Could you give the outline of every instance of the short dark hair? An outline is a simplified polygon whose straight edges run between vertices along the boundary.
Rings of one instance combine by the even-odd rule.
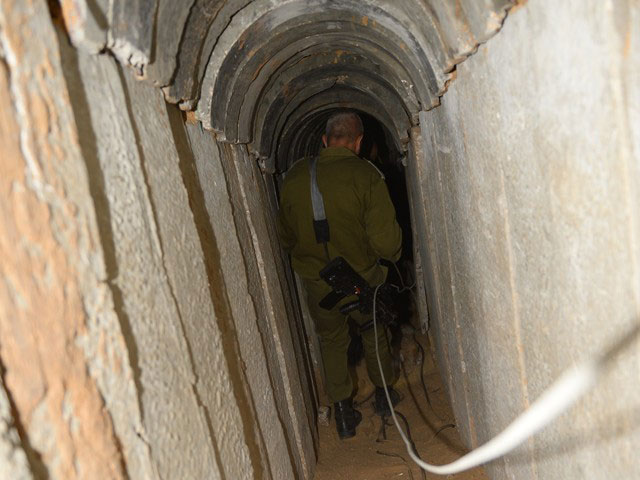
[[[363,134],[364,130],[362,121],[359,115],[353,111],[347,111],[349,110],[337,112],[330,116],[327,122],[325,132],[328,142],[333,141],[347,141],[351,142],[356,140],[359,136]]]

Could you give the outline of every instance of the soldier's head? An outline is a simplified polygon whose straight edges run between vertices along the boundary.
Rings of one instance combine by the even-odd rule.
[[[359,153],[364,131],[361,118],[354,111],[342,111],[332,115],[327,121],[325,133],[322,138],[323,143],[325,147],[345,147],[357,154]]]

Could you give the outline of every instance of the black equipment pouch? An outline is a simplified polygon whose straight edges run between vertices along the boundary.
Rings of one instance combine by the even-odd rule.
[[[348,303],[340,308],[341,313],[346,314],[356,309],[365,314],[371,314],[373,310],[373,303],[375,290],[351,266],[344,258],[339,256],[330,261],[320,272],[320,276],[333,290],[319,302],[319,306],[329,311],[340,301],[346,297],[353,295],[357,297],[356,301]],[[393,307],[395,289],[392,285],[385,283],[379,286],[376,296],[376,320],[384,324],[388,324],[397,321],[397,314]]]

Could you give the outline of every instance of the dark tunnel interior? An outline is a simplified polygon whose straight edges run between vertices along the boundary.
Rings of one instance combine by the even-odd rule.
[[[310,313],[305,288],[278,233],[278,203],[282,177],[295,160],[318,153],[327,118],[339,108],[358,111],[366,130],[360,153],[383,173],[404,236],[399,276],[412,291],[399,301],[406,306],[396,366],[409,370],[400,390],[408,396],[398,411],[407,413],[414,440],[426,461],[447,463],[484,444],[537,401],[562,373],[587,355],[599,352],[637,320],[640,310],[640,81],[640,3],[633,0],[173,0],[25,0],[0,2],[0,258],[0,478],[172,479],[177,478],[353,480],[405,476],[409,462],[400,439],[364,400],[376,387],[363,380],[357,400],[367,414],[356,439],[366,461],[355,455],[354,443],[341,443],[330,415],[334,404],[323,390],[322,342]],[[602,384],[516,450],[485,465],[474,479],[637,478],[640,423],[635,406],[640,349],[619,358]]]

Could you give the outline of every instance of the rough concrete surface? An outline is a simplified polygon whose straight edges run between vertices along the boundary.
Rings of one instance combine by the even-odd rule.
[[[137,388],[144,428],[143,437],[149,445],[158,474],[163,478],[171,478],[189,471],[195,478],[218,470],[208,431],[205,414],[194,389],[196,377],[189,355],[190,346],[182,326],[177,297],[170,282],[163,255],[163,245],[143,163],[145,157],[135,119],[131,118],[132,100],[118,66],[111,58],[80,55],[78,59],[79,75],[86,94],[89,118],[77,119],[89,123],[95,139],[94,151],[84,153],[91,166],[91,174],[99,177],[93,181],[93,195],[102,199],[98,211],[110,285],[115,294],[118,313],[124,328]],[[207,279],[194,276],[194,284]]]
[[[107,31],[109,24],[109,0],[99,0],[90,2],[85,0],[62,0],[60,5],[65,25],[72,43],[78,48],[83,48],[86,52],[96,54],[103,50],[107,44]]]
[[[468,417],[475,428],[466,434],[469,444],[481,443],[494,435],[544,390],[562,370],[613,341],[640,317],[638,199],[640,172],[637,126],[630,121],[637,116],[639,82],[638,6],[636,2],[530,2],[510,15],[502,31],[462,65],[440,108],[424,114],[421,124],[425,148],[420,181],[426,204],[436,208],[418,235],[437,244],[436,252],[423,239],[423,251],[429,251],[440,277],[438,298],[431,297],[437,317],[437,341],[447,345],[450,387],[458,420]],[[609,376],[570,412],[520,450],[487,467],[493,478],[633,478],[640,470],[635,447],[640,439],[636,389],[640,359],[637,346],[622,356]]]
[[[1,142],[3,147],[2,174],[2,224],[0,228],[0,353],[4,388],[11,402],[13,423],[20,436],[20,445],[26,456],[34,478],[126,478],[122,455],[101,391],[104,385],[93,376],[80,338],[99,329],[100,305],[108,306],[111,300],[103,284],[104,272],[85,166],[80,151],[68,94],[62,73],[55,34],[44,2],[3,3],[0,8],[1,91],[2,105]],[[120,374],[126,375],[127,367],[122,364],[121,351],[109,336],[102,336],[97,356],[106,375],[118,364]]]
[[[164,87],[170,83],[176,67],[178,51],[182,38],[176,34],[176,31],[182,31],[193,6],[195,0],[189,0],[177,2],[174,0],[161,0],[158,5],[157,18],[158,23],[163,24],[172,25],[172,28],[162,29],[156,32],[155,40],[152,47],[151,61],[146,67],[144,73],[146,78],[153,82],[155,86]]]
[[[221,303],[214,312],[213,300],[215,293],[210,289],[223,280],[220,272],[207,276],[204,255],[182,176],[178,153],[167,116],[166,105],[160,92],[127,76],[126,81],[131,101],[130,112],[138,133],[137,141],[140,150],[155,219],[157,223],[164,266],[177,307],[182,333],[186,339],[190,364],[195,376],[195,394],[207,420],[209,435],[215,438],[220,457],[224,460],[222,465],[226,478],[242,478],[260,475],[253,471],[252,463],[262,464],[260,456],[250,459],[252,444],[246,445],[243,427],[244,421],[254,422],[253,411],[240,412],[242,401],[236,397],[231,376],[240,373],[231,371],[224,354],[219,316],[231,314]],[[242,377],[236,383],[240,394],[244,389]],[[191,161],[191,151],[182,154]],[[241,417],[242,412],[249,416],[246,420]],[[228,360],[236,363],[235,357]]]
[[[326,117],[337,107],[353,107],[379,119],[399,157],[405,155],[414,233],[419,309],[433,342],[462,438],[471,447],[483,443],[529,405],[562,370],[608,344],[640,316],[640,6],[633,0],[510,1],[274,0],[63,0],[54,23],[44,0],[0,2],[0,135],[3,153],[0,180],[0,472],[27,478],[311,478],[316,460],[315,389],[307,340],[291,274],[273,228],[277,191],[273,177],[301,155],[316,151]],[[624,352],[598,389],[536,438],[486,468],[492,478],[632,478],[640,474],[636,451],[640,422],[635,387],[640,369],[638,347]],[[180,112],[163,104],[164,96],[203,121],[184,126]],[[147,81],[139,84],[119,62]]]
[[[25,452],[21,445],[21,441],[18,433],[15,427],[15,420],[11,411],[11,406],[4,386],[0,384],[0,478],[19,480],[32,480],[33,478]]]
[[[163,0],[111,1],[105,18],[103,1],[67,0],[64,4],[71,33],[79,47],[95,50],[104,31],[108,32],[107,48],[124,64],[133,66],[137,74],[164,88],[166,99],[188,110],[197,108],[198,116],[205,126],[217,130],[220,139],[236,142],[254,142],[258,156],[274,159],[274,148],[281,133],[272,129],[288,115],[283,107],[292,98],[295,81],[278,81],[299,67],[308,73],[312,70],[304,63],[314,63],[318,67],[306,84],[304,100],[323,91],[324,80],[345,86],[355,93],[361,90],[368,94],[366,100],[356,100],[354,107],[366,109],[376,97],[383,100],[374,114],[385,117],[391,111],[394,124],[417,123],[419,110],[435,107],[452,77],[451,70],[498,30],[513,0],[492,0],[459,2],[370,0],[365,1],[345,0],[330,2],[322,0],[193,0],[178,2]],[[339,64],[357,64],[359,57],[367,62],[350,75]],[[274,105],[271,115],[264,115],[269,109],[257,109],[261,104]],[[295,156],[279,159],[281,170]],[[406,137],[406,129],[396,129],[396,138]],[[326,106],[314,105],[312,112],[326,110]],[[308,106],[295,109],[304,114]],[[294,73],[300,84],[301,73]]]
[[[311,473],[315,459],[312,436],[313,426],[309,424],[306,409],[312,407],[305,404],[302,389],[304,377],[299,369],[292,343],[292,335],[288,320],[284,295],[291,294],[283,290],[276,265],[277,257],[275,253],[277,246],[273,245],[266,222],[264,208],[268,201],[265,194],[260,172],[256,163],[249,157],[246,146],[236,146],[224,144],[223,162],[231,192],[231,198],[238,216],[235,222],[244,223],[245,234],[240,238],[245,240],[243,247],[252,263],[253,284],[249,286],[253,292],[257,292],[261,321],[265,322],[263,328],[269,332],[269,350],[272,371],[277,371],[281,386],[276,397],[280,403],[279,414],[287,428],[292,450],[299,453],[292,458],[299,472]]]
[[[245,233],[236,227],[228,189],[217,143],[210,132],[202,131],[198,125],[188,124],[185,129],[194,155],[197,178],[211,223],[215,244],[210,247],[217,248],[221,267],[226,283],[234,287],[228,290],[230,305],[238,338],[241,359],[250,389],[262,441],[267,451],[271,476],[275,479],[295,478],[288,447],[289,440],[280,416],[273,413],[278,411],[275,395],[283,395],[282,388],[278,386],[278,374],[272,369],[268,359],[271,343],[271,330],[264,325],[264,320],[259,318],[255,302],[260,300],[256,285],[251,285],[249,266],[246,262],[239,237]],[[285,399],[281,398],[279,403],[284,403]],[[244,241],[250,242],[250,237]]]
[[[147,65],[154,61],[154,42],[157,32],[154,25],[153,19],[157,18],[158,5],[161,0],[110,0],[108,20],[109,24],[107,38],[110,51],[125,65],[131,65],[138,76],[143,76]],[[190,7],[189,3],[181,1],[186,9]],[[86,0],[87,6],[92,4],[92,0]],[[171,21],[173,27],[174,17]],[[167,18],[163,14],[162,18]]]
[[[291,337],[285,337],[287,353],[276,353],[272,328],[265,325],[261,334],[247,289],[238,296],[244,262],[236,234],[217,219],[215,210],[204,222],[189,185],[185,185],[193,155],[179,114],[169,115],[159,90],[136,82],[108,56],[95,56],[72,49],[63,34],[57,36],[42,4],[37,16],[28,4],[1,10],[5,90],[17,97],[5,93],[6,112],[19,112],[18,117],[4,117],[3,138],[18,170],[7,170],[5,196],[11,199],[10,188],[21,195],[5,206],[25,204],[23,192],[35,191],[43,203],[26,217],[15,216],[15,224],[3,224],[3,258],[13,257],[12,263],[3,262],[2,340],[0,350],[7,393],[12,397],[18,417],[3,413],[3,469],[54,478],[117,478],[120,474],[137,478],[293,478],[310,475],[315,461],[309,428],[292,422],[290,410],[297,408],[302,419],[309,415],[304,405]],[[27,227],[45,233],[47,204],[53,209],[51,238],[42,272],[41,287],[29,290],[16,275],[25,256],[14,254],[11,245],[20,245],[14,235]],[[62,184],[70,201],[70,211],[41,182],[40,162],[56,160],[55,154],[66,159],[49,167],[52,181]],[[220,252],[204,250],[203,223],[213,223],[225,247],[224,268],[214,260]],[[53,332],[61,345],[70,344],[66,357],[54,343],[44,352],[46,371],[38,374],[39,363],[21,362],[21,356],[34,357],[56,323]],[[26,51],[16,30],[7,27],[21,24],[18,18],[35,24],[43,40]],[[36,316],[30,306],[19,325],[8,320],[45,287],[50,291]],[[220,188],[204,185],[208,194],[226,198],[226,220],[234,221],[220,163],[215,172]],[[60,284],[53,262],[56,242],[62,242],[60,254],[74,268]],[[32,69],[43,57],[51,77],[31,77],[29,69],[21,70],[18,60],[33,58]],[[47,104],[60,119],[66,118],[65,131],[44,116],[38,117],[38,106]],[[50,124],[61,134],[54,150],[42,143]],[[217,144],[208,133],[190,143],[217,150]],[[19,165],[26,157],[33,179],[21,180]],[[275,355],[269,372],[262,341],[269,336],[269,354]],[[26,328],[44,337],[20,342]],[[279,368],[293,369],[291,378],[282,379]],[[60,380],[62,361],[73,366]],[[76,228],[80,239],[66,243]],[[242,356],[239,349],[238,330],[242,330]],[[56,308],[65,297],[69,303],[64,309]],[[28,460],[28,469],[20,467],[20,458]],[[63,289],[63,296],[53,294],[51,288]],[[54,88],[62,97],[47,97]],[[61,404],[62,415],[55,415],[56,404]],[[50,316],[57,311],[66,321]],[[290,315],[280,306],[283,320]],[[17,146],[11,154],[9,138]],[[38,92],[33,98],[22,92]]]

